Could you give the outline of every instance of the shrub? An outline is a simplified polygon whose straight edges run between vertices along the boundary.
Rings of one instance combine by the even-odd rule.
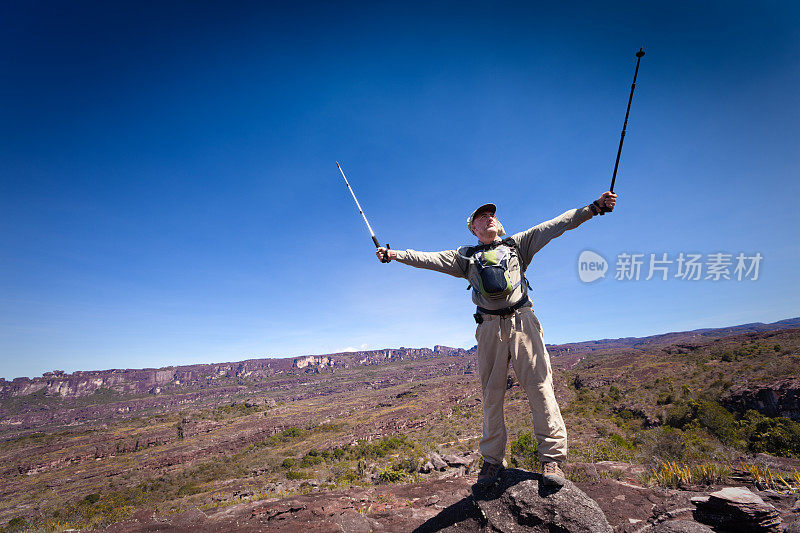
[[[26,523],[24,519],[20,517],[17,517],[10,520],[7,525],[3,530],[7,532],[14,533],[24,531],[26,528]]]
[[[515,441],[511,443],[509,451],[511,464],[516,467],[523,467],[530,470],[538,470],[541,466],[538,456],[537,443],[534,435],[530,432],[522,432]]]
[[[715,402],[704,401],[699,404],[696,416],[700,426],[704,427],[726,444],[734,444],[738,439],[738,426],[733,415],[723,407]]]
[[[313,455],[307,454],[300,460],[300,467],[305,468],[309,467],[314,466],[323,462],[323,458],[317,455]]]
[[[648,432],[643,436],[644,452],[645,456],[654,459],[662,461],[672,461],[681,459],[685,451],[685,445],[683,441],[681,431],[668,427],[661,427]]]
[[[586,460],[594,462],[599,461],[629,461],[633,460],[634,456],[633,450],[635,446],[623,437],[617,434],[609,434],[605,438],[599,439],[580,453]]]
[[[415,456],[406,456],[401,458],[394,464],[393,469],[406,472],[412,474],[418,472],[420,467],[422,464],[422,458]]]
[[[689,400],[682,401],[672,406],[667,412],[665,421],[667,425],[680,429],[694,427],[703,427],[726,444],[734,444],[740,440],[738,424],[732,414],[716,402],[706,401]]]
[[[384,483],[394,483],[405,482],[409,480],[409,473],[403,470],[398,465],[392,466],[392,468],[380,471],[377,477],[378,481]]]
[[[613,385],[611,386],[610,386],[608,395],[612,400],[617,401],[621,398],[621,392],[619,388]]]
[[[614,445],[623,448],[629,449],[629,450],[634,448],[634,445],[619,434],[612,434],[608,436],[608,440]]]
[[[346,470],[338,473],[335,478],[335,483],[340,484],[345,483],[350,484],[354,483],[360,480],[359,474],[355,471],[351,469]]]
[[[303,436],[303,430],[299,428],[295,427],[290,427],[280,433],[280,436],[287,439],[300,437]]]
[[[286,474],[287,479],[292,480],[308,479],[311,477],[306,473],[301,471],[297,471],[289,470]]]
[[[389,452],[403,448],[413,448],[413,443],[409,442],[405,435],[395,435],[397,436],[384,437],[379,441],[375,443],[369,443],[363,440],[359,440],[355,446],[351,447],[347,450],[351,458],[355,459],[366,458],[378,458],[386,456]]]
[[[84,499],[84,501],[90,504],[94,504],[100,500],[100,495],[96,493],[94,493],[87,495]]]
[[[790,457],[800,457],[800,424],[784,417],[768,418],[761,415],[757,417],[750,415],[751,424],[747,431],[748,435],[748,448],[754,452],[761,452]]]
[[[656,401],[657,405],[665,405],[672,404],[674,400],[672,393],[669,393],[665,392],[660,394],[659,394]]]

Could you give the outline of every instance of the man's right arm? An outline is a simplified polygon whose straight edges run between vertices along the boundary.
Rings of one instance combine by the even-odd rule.
[[[465,278],[467,266],[465,261],[463,261],[455,250],[450,250],[438,252],[421,252],[413,250],[392,250],[381,247],[376,250],[376,255],[380,259],[386,255],[390,261],[394,260],[418,268],[422,268],[436,271],[448,274],[455,277]]]

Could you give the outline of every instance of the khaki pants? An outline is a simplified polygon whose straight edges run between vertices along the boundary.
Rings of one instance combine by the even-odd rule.
[[[480,444],[480,451],[486,461],[496,464],[503,462],[507,438],[503,407],[507,381],[509,360],[512,362],[517,378],[527,394],[533,417],[534,427],[540,459],[544,462],[564,462],[567,452],[567,438],[566,429],[553,390],[551,364],[544,344],[541,326],[531,307],[524,307],[508,318],[491,315],[483,315],[483,323],[479,324],[476,332],[478,365],[483,395],[483,434]]]

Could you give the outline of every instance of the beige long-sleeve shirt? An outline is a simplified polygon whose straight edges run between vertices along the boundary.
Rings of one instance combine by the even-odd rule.
[[[508,295],[496,298],[490,298],[477,290],[473,290],[472,300],[478,306],[488,309],[500,309],[511,306],[527,294],[527,287],[522,278],[534,255],[551,240],[561,235],[566,231],[575,228],[593,216],[589,206],[570,210],[554,218],[511,236],[515,242],[519,253],[512,253],[508,266],[509,277],[516,288]],[[445,273],[455,277],[467,279],[473,287],[479,287],[479,275],[472,259],[463,255],[457,250],[449,250],[437,252],[422,252],[410,250],[396,250],[396,261],[418,268],[423,268]]]

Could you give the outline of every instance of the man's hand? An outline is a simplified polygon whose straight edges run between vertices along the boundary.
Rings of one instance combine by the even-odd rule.
[[[384,258],[388,259],[387,263],[395,259],[396,259],[396,251],[382,247],[376,248],[376,254],[377,258],[383,262]]]
[[[613,211],[616,201],[617,195],[612,192],[608,191],[603,193],[599,199],[594,203],[607,212]]]

